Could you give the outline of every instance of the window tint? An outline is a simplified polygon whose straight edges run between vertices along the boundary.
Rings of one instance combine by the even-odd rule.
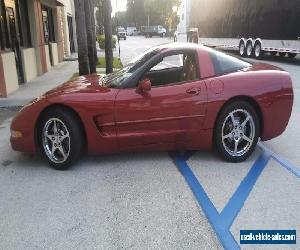
[[[216,75],[220,75],[228,73],[237,71],[247,67],[251,66],[251,64],[236,58],[228,55],[224,53],[222,53],[218,51],[211,50],[210,53],[210,54]]]
[[[177,54],[179,55],[175,55],[164,57],[162,61],[153,67],[152,67],[150,71],[154,71],[165,70],[173,68],[178,68],[183,66],[183,54]]]

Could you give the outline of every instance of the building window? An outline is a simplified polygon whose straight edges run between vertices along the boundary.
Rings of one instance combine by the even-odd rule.
[[[54,26],[52,9],[48,7],[44,6],[42,6],[42,10],[43,26],[45,42],[46,43],[48,44],[50,42],[55,42]]]
[[[27,0],[16,0],[16,7],[18,19],[18,26],[20,27],[19,31],[20,35],[20,45],[23,47],[30,47],[32,46],[31,39],[30,26],[29,22],[28,11]]]
[[[8,5],[11,7],[5,6],[5,0],[0,0],[0,46],[1,50],[8,49],[13,49],[16,44],[23,47],[31,47],[31,39],[28,13],[27,2],[26,0],[14,0],[15,5]]]
[[[10,48],[9,33],[7,23],[7,19],[5,5],[4,0],[0,0],[0,27],[1,35],[0,39],[1,43],[1,49],[3,50],[7,48]]]

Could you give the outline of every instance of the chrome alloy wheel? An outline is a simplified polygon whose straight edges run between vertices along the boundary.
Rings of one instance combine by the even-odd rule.
[[[57,163],[63,163],[68,159],[70,152],[70,135],[67,127],[60,119],[54,118],[50,118],[46,123],[43,129],[42,136],[42,140],[43,148],[47,156],[52,162]]]
[[[234,157],[238,157],[244,155],[251,147],[254,141],[255,135],[255,126],[254,121],[250,113],[243,109],[238,109],[233,111],[226,117],[222,126],[222,143],[224,148],[230,155]]]

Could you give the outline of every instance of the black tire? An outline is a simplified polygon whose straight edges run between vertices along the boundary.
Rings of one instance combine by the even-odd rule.
[[[254,47],[254,55],[256,59],[261,59],[263,57],[264,53],[263,49],[262,51],[261,43],[259,42],[257,42]]]
[[[246,48],[246,56],[248,57],[252,57],[253,55],[253,47],[251,42],[248,42]]]
[[[83,152],[85,143],[85,139],[83,129],[81,124],[78,118],[71,112],[63,108],[53,108],[43,115],[40,121],[39,126],[38,133],[37,133],[39,145],[39,149],[45,159],[46,159],[50,166],[57,170],[66,170],[74,163],[79,159]],[[62,162],[56,162],[51,159],[47,154],[43,141],[44,137],[43,131],[47,123],[53,119],[57,119],[62,122],[66,127],[69,133],[69,147],[67,159]],[[59,135],[59,130],[56,134]],[[53,148],[53,142],[51,142],[52,146]],[[60,143],[63,144],[63,142]]]
[[[177,36],[174,36],[174,42],[177,42],[178,41]]]
[[[291,58],[291,59],[296,57],[298,55],[295,53],[288,53],[288,57]]]
[[[214,136],[214,147],[219,155],[227,161],[232,162],[241,162],[246,160],[253,152],[260,136],[260,125],[259,118],[255,110],[248,102],[242,101],[235,101],[226,105],[221,111],[218,117],[215,125]],[[252,118],[253,123],[254,127],[253,129],[252,144],[246,147],[247,149],[243,154],[234,156],[228,152],[224,145],[223,141],[223,130],[227,125],[226,121],[232,118],[228,118],[231,112],[239,112],[236,110],[243,110],[247,112]],[[234,138],[229,138],[224,140],[228,140],[227,143],[235,143]],[[228,132],[234,136],[234,128]],[[242,138],[239,145],[243,147],[240,143],[246,142]],[[249,120],[249,127],[251,122]],[[245,135],[247,133],[244,129]],[[239,126],[241,125],[236,125]]]
[[[242,40],[239,45],[239,52],[240,56],[245,57],[246,55],[246,47],[244,42]]]

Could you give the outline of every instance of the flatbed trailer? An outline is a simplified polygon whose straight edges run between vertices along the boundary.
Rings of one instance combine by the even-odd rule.
[[[186,41],[200,43],[207,46],[228,49],[238,49],[241,56],[260,58],[267,53],[273,56],[278,55],[282,57],[288,55],[291,59],[300,53],[300,0],[233,0],[183,0],[180,9],[180,22],[174,36],[174,41]]]

